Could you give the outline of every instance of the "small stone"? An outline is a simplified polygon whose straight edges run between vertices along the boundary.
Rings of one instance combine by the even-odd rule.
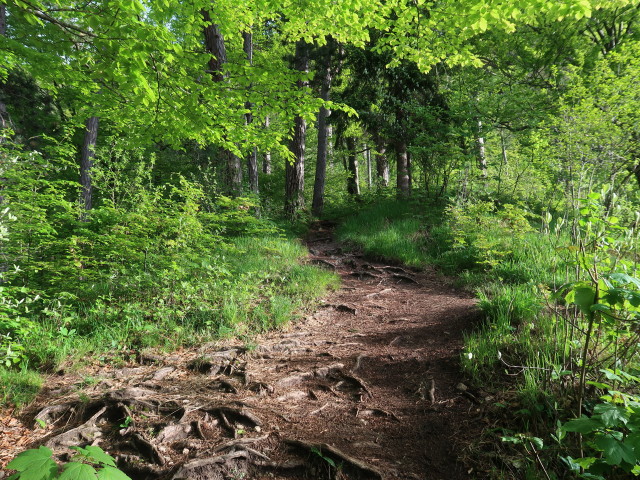
[[[463,392],[468,390],[468,387],[463,383],[459,383],[456,385],[456,389]]]
[[[256,432],[259,432],[257,433],[261,432],[261,427],[259,426],[255,426],[255,428],[254,428]]]
[[[187,455],[191,452],[190,451],[188,448],[184,448],[182,452],[184,456],[185,455]]]

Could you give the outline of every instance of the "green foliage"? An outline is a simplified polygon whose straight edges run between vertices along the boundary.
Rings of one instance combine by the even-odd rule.
[[[563,432],[573,432],[581,435],[588,449],[588,454],[580,458],[564,457],[563,459],[567,466],[581,478],[602,479],[618,478],[626,473],[640,474],[640,420],[640,401],[637,396],[611,390],[611,386],[602,386],[609,389],[608,394],[601,397],[602,402],[594,406],[592,414],[567,421],[562,427]],[[604,372],[610,380],[617,380],[623,384],[636,383],[639,379],[621,371],[606,370]]]
[[[7,142],[0,144],[2,174],[6,181],[2,196],[8,207],[0,218],[0,242],[6,267],[0,289],[0,363],[20,377],[25,367],[49,371],[61,363],[97,358],[107,361],[127,361],[133,349],[172,348],[218,336],[243,335],[285,325],[336,281],[336,276],[316,267],[298,265],[307,252],[300,244],[284,237],[270,220],[256,217],[252,199],[207,195],[208,186],[177,174],[154,181],[158,173],[154,156],[140,149],[114,147],[100,151],[93,172],[96,190],[103,193],[91,212],[82,213],[78,204],[78,185],[66,179],[77,169],[65,160],[68,153],[63,145],[45,153],[29,152]],[[17,382],[13,390],[6,375],[6,402],[28,403]]]
[[[455,205],[451,205],[447,210],[447,225],[453,238],[452,251],[462,251],[465,257],[474,259],[474,263],[485,268],[493,268],[509,259],[518,243],[524,240],[525,234],[533,230],[526,218],[531,215],[524,208],[509,204],[502,205],[500,209],[496,208],[493,202],[478,201]]]
[[[410,266],[423,267],[427,265],[429,258],[426,254],[427,234],[422,228],[423,223],[419,214],[415,213],[411,205],[401,201],[390,199],[385,199],[359,212],[341,225],[336,233],[342,241],[356,245],[364,250],[364,252],[375,257],[398,261]]]
[[[49,448],[42,446],[37,449],[31,449],[23,452],[8,464],[7,468],[18,472],[9,477],[10,479],[35,480],[89,480],[93,479],[104,480],[131,480],[128,476],[116,468],[115,460],[98,446],[70,447],[75,453],[71,460],[63,465],[61,472],[58,465],[52,457],[53,453]]]

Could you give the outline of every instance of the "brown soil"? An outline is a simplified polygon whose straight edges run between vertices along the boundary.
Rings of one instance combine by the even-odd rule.
[[[459,361],[463,332],[478,318],[473,298],[447,285],[440,276],[367,260],[358,254],[346,253],[332,238],[330,224],[318,223],[308,237],[309,261],[335,270],[343,280],[341,289],[327,297],[316,313],[284,330],[257,337],[255,349],[248,349],[237,341],[219,342],[165,356],[141,355],[137,363],[125,368],[97,367],[83,374],[99,380],[92,385],[80,384],[81,375],[51,377],[35,405],[19,419],[31,428],[15,426],[16,419],[3,417],[16,428],[3,430],[14,447],[4,454],[5,459],[26,448],[9,439],[12,434],[63,452],[68,445],[97,444],[117,458],[120,467],[134,479],[306,479],[446,479],[479,478],[462,459],[465,446],[482,428],[471,416],[476,413],[472,395],[460,384]],[[37,428],[36,417],[46,423],[46,428]]]

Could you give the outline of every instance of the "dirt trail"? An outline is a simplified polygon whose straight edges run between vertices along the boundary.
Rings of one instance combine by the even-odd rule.
[[[46,423],[46,436],[38,441],[58,450],[67,445],[96,443],[118,458],[119,464],[133,479],[269,479],[470,479],[459,457],[460,440],[471,436],[468,412],[474,404],[456,387],[461,381],[458,364],[463,332],[477,316],[473,298],[447,286],[435,275],[369,261],[358,255],[345,253],[332,238],[330,225],[319,223],[309,236],[310,261],[335,270],[342,278],[342,288],[328,297],[317,313],[282,332],[273,332],[258,338],[256,348],[248,350],[237,342],[220,342],[162,357],[142,356],[138,365],[120,369],[101,367],[85,374],[99,380],[92,385],[77,385],[78,377],[51,378],[37,404],[23,420],[32,422],[35,417]]]

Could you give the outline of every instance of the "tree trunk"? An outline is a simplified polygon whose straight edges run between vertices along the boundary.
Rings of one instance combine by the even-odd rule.
[[[85,211],[91,210],[93,198],[93,189],[91,175],[91,170],[93,167],[93,161],[95,154],[99,124],[99,117],[93,116],[87,119],[85,126],[86,128],[81,153],[80,170],[81,200]]]
[[[367,167],[367,185],[369,190],[371,189],[372,185],[372,170],[371,153],[370,149],[368,145],[364,144],[364,154],[366,159]]]
[[[0,5],[0,35],[5,36],[6,36],[6,28],[7,24],[6,23],[6,6],[4,5]]]
[[[376,165],[377,181],[379,185],[385,188],[389,186],[389,163],[386,154],[386,145],[384,141],[381,137],[377,136],[375,140],[376,146],[376,159],[375,157]]]
[[[255,146],[247,157],[247,167],[249,183],[251,192],[257,195],[259,193],[258,174],[257,149]],[[250,65],[253,65],[253,42],[252,33],[248,32],[243,32],[243,48]],[[251,124],[253,121],[253,116],[251,110],[253,106],[250,102],[246,102],[245,107],[248,111],[245,116],[245,121],[247,125]]]
[[[476,142],[477,144],[478,159],[480,171],[480,175],[484,182],[485,189],[487,186],[486,182],[488,177],[487,166],[487,162],[485,148],[485,143],[484,138],[482,135],[482,123],[479,119],[477,122],[478,133]]]
[[[413,187],[413,177],[412,172],[413,174],[412,166],[412,162],[411,155],[409,151],[407,151],[407,171],[408,177],[409,191],[411,191]]]
[[[306,120],[301,116],[296,116],[294,124],[294,134],[289,147],[293,155],[293,162],[287,160],[285,168],[285,214],[291,218],[295,218],[304,207],[304,170],[306,131]],[[294,63],[294,68],[299,71],[307,73],[309,60],[307,43],[300,39],[296,44]],[[307,85],[306,81],[301,80],[297,82],[299,88],[303,88]]]
[[[223,35],[220,31],[219,26],[213,22],[208,11],[202,9],[201,13],[207,25],[204,27],[205,49],[211,56],[208,62],[209,72],[214,82],[220,82],[224,80],[223,64],[227,62],[226,48]]]
[[[233,196],[240,196],[242,193],[243,171],[241,158],[230,151],[225,149],[223,152],[223,158],[226,164],[226,180],[228,193]]]
[[[404,197],[410,196],[409,167],[406,141],[400,139],[395,142],[397,166],[397,191],[399,196]]]
[[[348,169],[347,190],[350,195],[360,195],[359,178],[358,163],[356,147],[356,137],[346,137],[346,143],[348,151]]]
[[[320,216],[322,212],[324,204],[324,195],[326,179],[327,158],[329,135],[327,120],[331,113],[331,111],[323,106],[318,113],[318,135],[317,158],[312,207],[312,211],[315,216]],[[332,77],[331,64],[332,60],[329,54],[323,61],[321,72],[321,86],[320,97],[325,101],[329,100]]]
[[[204,28],[205,49],[211,56],[208,62],[208,70],[214,82],[222,82],[225,77],[223,70],[223,66],[227,61],[225,42],[218,25],[213,22],[208,11],[202,9],[201,13],[206,24]],[[241,160],[233,153],[225,149],[221,156],[226,165],[226,170],[225,181],[228,193],[235,196],[242,194],[242,171]]]
[[[271,174],[272,170],[271,163],[271,152],[269,151],[264,152],[263,163],[262,169],[264,174]],[[267,115],[265,119],[264,125],[266,129],[268,129],[270,125],[270,119],[268,115]]]

